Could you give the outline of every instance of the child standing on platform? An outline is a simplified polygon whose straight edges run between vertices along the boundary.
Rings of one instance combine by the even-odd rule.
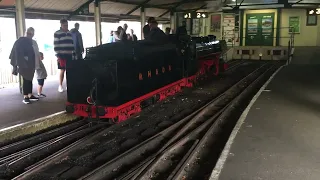
[[[39,98],[46,97],[46,95],[42,93],[43,85],[44,87],[44,82],[47,77],[47,72],[45,67],[42,61],[44,58],[44,56],[42,52],[40,52],[40,68],[36,70],[38,83],[38,96]]]

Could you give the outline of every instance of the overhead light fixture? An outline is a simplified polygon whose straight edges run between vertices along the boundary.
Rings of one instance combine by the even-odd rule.
[[[316,8],[318,9],[312,9],[308,10],[308,14],[311,15],[320,15],[320,8]]]
[[[309,13],[310,15],[314,14],[314,10],[310,10]]]

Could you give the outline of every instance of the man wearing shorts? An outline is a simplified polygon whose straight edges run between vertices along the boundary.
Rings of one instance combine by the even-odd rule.
[[[74,51],[74,48],[72,36],[68,29],[68,22],[65,18],[59,21],[61,25],[60,30],[59,30],[54,33],[54,50],[58,59],[58,69],[60,69],[60,80],[58,90],[59,92],[63,92],[63,88],[62,86],[64,78],[64,75],[66,68],[67,61],[71,61],[72,59],[72,55]]]

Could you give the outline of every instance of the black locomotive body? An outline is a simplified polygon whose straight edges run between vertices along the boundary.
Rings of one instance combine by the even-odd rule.
[[[103,45],[87,49],[87,55],[84,61],[72,61],[68,63],[67,76],[68,90],[68,101],[72,103],[87,103],[87,98],[90,94],[97,105],[108,106],[118,106],[133,99],[141,96],[183,78],[182,73],[183,56],[179,54],[175,44],[169,41],[164,44],[160,44],[148,41],[141,41],[137,42],[125,43],[122,42]]]
[[[208,42],[206,46],[201,42],[201,49],[197,48],[196,40],[188,36],[178,41],[174,38],[170,38],[166,41],[160,42],[154,42],[145,40],[136,42],[120,42],[101,45],[96,47],[88,48],[86,52],[86,58],[82,61],[72,61],[67,63],[67,76],[68,96],[67,111],[81,116],[86,116],[116,119],[120,121],[124,120],[132,114],[141,111],[141,105],[147,101],[158,101],[163,96],[171,95],[181,90],[181,86],[190,86],[191,80],[194,80],[199,68],[197,57],[208,54],[220,54],[220,47],[219,43],[215,44]]]

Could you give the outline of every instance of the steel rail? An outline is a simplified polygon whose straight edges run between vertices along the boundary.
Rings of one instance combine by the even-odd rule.
[[[158,147],[162,142],[171,137],[172,133],[174,132],[184,124],[188,124],[183,128],[172,138],[173,140],[169,139],[169,143],[163,146],[160,150],[156,155],[157,155],[171,144],[181,137],[186,131],[190,130],[190,127],[195,127],[197,121],[200,122],[204,120],[204,115],[207,114],[213,115],[209,113],[209,109],[217,106],[220,103],[217,103],[217,99],[223,100],[230,91],[234,88],[239,88],[238,86],[242,83],[244,83],[246,79],[256,73],[263,68],[269,64],[265,63],[257,69],[245,77],[222,94],[203,107],[197,111],[197,115],[192,118],[185,118],[177,123],[173,125],[159,133],[154,136],[130,149],[124,153],[115,158],[108,162],[86,175],[79,179],[96,179],[94,180],[103,179],[109,179],[105,175],[110,178],[118,171],[120,171],[120,168],[129,161],[137,161],[140,154],[141,156],[141,152],[145,152],[152,151],[152,147]],[[154,154],[151,159],[152,159],[156,156]],[[216,104],[214,105],[210,104]],[[210,106],[210,108],[207,107]]]

